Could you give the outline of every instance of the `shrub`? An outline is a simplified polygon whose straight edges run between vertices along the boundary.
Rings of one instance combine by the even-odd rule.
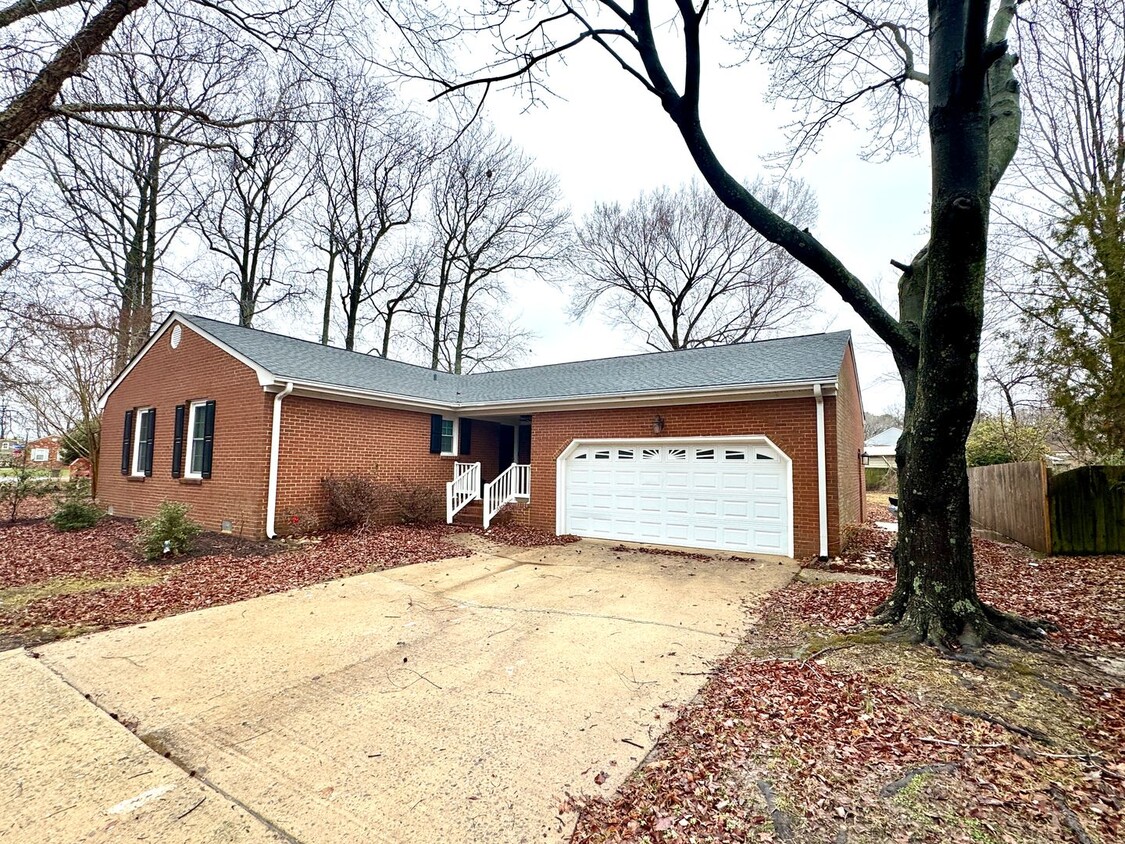
[[[86,529],[92,527],[104,516],[104,511],[90,498],[89,483],[77,482],[70,486],[65,495],[57,502],[55,510],[49,518],[50,523],[58,530],[62,532]]]
[[[376,514],[381,496],[380,489],[373,476],[359,473],[350,473],[345,475],[325,477],[322,482],[328,496],[328,523],[333,527],[352,527],[367,524]]]
[[[436,488],[420,485],[408,485],[400,483],[391,489],[390,493],[392,505],[398,521],[404,524],[431,524],[443,521],[445,516],[445,498]]]
[[[23,501],[32,498],[41,498],[59,492],[58,484],[50,480],[41,472],[22,464],[16,467],[13,474],[6,477],[0,483],[0,504],[8,508],[8,521],[14,521],[17,517],[19,508]]]
[[[194,538],[203,530],[200,525],[188,518],[189,506],[182,503],[165,501],[160,506],[154,516],[140,521],[140,533],[137,540],[139,549],[146,560],[154,560],[162,557],[167,553],[175,555],[184,553],[192,549]]]

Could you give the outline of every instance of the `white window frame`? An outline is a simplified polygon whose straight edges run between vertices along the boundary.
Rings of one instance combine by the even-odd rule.
[[[452,423],[451,450],[449,451],[442,450],[439,456],[452,457],[459,456],[459,439],[460,417],[456,416],[449,417],[442,415],[442,425],[448,421]],[[441,439],[444,441],[444,432]]]
[[[202,479],[202,470],[198,472],[192,472],[195,439],[194,435],[195,419],[198,410],[207,406],[207,400],[191,401],[188,410],[186,424],[186,429],[184,433],[184,464],[183,477],[189,479]]]
[[[30,462],[50,462],[50,448],[41,447],[30,448]]]
[[[131,477],[145,477],[144,467],[141,461],[140,444],[140,439],[142,426],[141,421],[143,415],[150,412],[154,411],[154,407],[145,407],[135,409],[133,423],[134,427],[132,448]]]

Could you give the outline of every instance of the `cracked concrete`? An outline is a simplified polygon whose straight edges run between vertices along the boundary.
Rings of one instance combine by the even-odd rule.
[[[745,624],[745,604],[792,579],[798,567],[792,560],[693,560],[634,551],[615,552],[606,544],[584,542],[398,568],[43,647],[43,662],[103,708],[136,725],[136,733],[215,789],[215,804],[242,806],[293,842],[381,841],[506,842],[565,840],[574,816],[558,814],[565,795],[611,793],[646,754],[678,706],[695,695],[709,666],[729,652]],[[60,840],[47,820],[28,841]]]

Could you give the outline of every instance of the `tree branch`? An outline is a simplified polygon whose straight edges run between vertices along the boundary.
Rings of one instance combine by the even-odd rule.
[[[99,51],[121,22],[135,11],[145,6],[149,0],[109,0],[99,13],[92,18],[64,45],[54,55],[22,93],[0,112],[0,170],[22,148],[36,129],[52,116],[51,107],[65,82],[81,71],[88,59]]]

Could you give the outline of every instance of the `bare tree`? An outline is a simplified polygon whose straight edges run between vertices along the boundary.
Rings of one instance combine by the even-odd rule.
[[[33,149],[42,172],[57,191],[57,201],[39,207],[39,234],[68,246],[51,250],[58,269],[83,287],[102,291],[117,313],[115,360],[119,369],[143,343],[151,329],[157,273],[166,252],[196,209],[189,185],[193,159],[208,147],[208,139],[198,123],[183,113],[161,110],[161,104],[176,102],[203,109],[232,94],[251,55],[224,36],[196,29],[184,20],[151,15],[130,19],[111,40],[113,53],[104,57],[101,74],[94,80],[76,80],[76,93],[137,106],[137,110],[120,116],[134,131],[111,131],[73,121],[62,122],[39,134]]]
[[[201,284],[204,290],[235,302],[240,325],[250,327],[257,315],[302,296],[307,291],[296,273],[285,273],[281,264],[300,208],[313,192],[312,170],[302,152],[301,123],[307,118],[300,82],[284,76],[273,81],[282,89],[274,92],[265,80],[254,93],[258,105],[252,109],[257,121],[230,139],[233,149],[212,156],[211,173],[197,188],[202,197],[194,213],[194,223],[210,250],[221,258],[226,270],[218,279],[205,279]]]
[[[414,220],[415,205],[425,185],[432,158],[429,144],[417,123],[388,92],[357,76],[333,82],[328,114],[316,124],[312,152],[319,195],[313,220],[318,246],[327,256],[323,341],[327,343],[332,295],[338,293],[343,315],[346,349],[354,349],[365,312],[373,302],[393,299],[397,294],[390,272],[382,262],[383,253],[398,232]]]
[[[1006,192],[998,241],[1012,271],[999,280],[1001,289],[1021,315],[1014,366],[1039,379],[1065,417],[1077,445],[1104,454],[1125,451],[1125,0],[1057,0],[1036,5],[1018,28],[1028,115],[1014,182]]]
[[[398,317],[407,317],[417,313],[417,303],[424,292],[425,286],[433,271],[435,256],[431,243],[415,239],[405,243],[397,253],[388,259],[383,275],[382,296],[374,302],[375,317],[374,322],[381,325],[382,336],[378,351],[382,357],[388,358],[397,335],[393,331]]]
[[[494,365],[510,358],[523,332],[486,315],[500,297],[511,274],[522,272],[544,275],[562,256],[567,243],[567,212],[562,208],[557,179],[534,167],[530,158],[480,123],[465,132],[437,163],[431,199],[438,262],[425,316],[432,367],[460,373],[487,361]]]
[[[977,407],[977,360],[984,307],[984,281],[991,196],[1018,146],[1020,116],[1014,57],[1006,48],[1017,0],[958,0],[932,0],[924,7],[881,0],[852,4],[799,0],[747,0],[732,9],[689,0],[657,5],[651,0],[599,0],[578,6],[563,2],[495,0],[465,32],[491,34],[497,52],[465,81],[436,78],[444,94],[476,85],[523,84],[536,92],[553,60],[587,45],[600,49],[662,106],[707,184],[723,202],[766,239],[782,247],[838,293],[891,349],[906,389],[905,432],[899,442],[900,524],[896,554],[897,581],[892,597],[876,612],[878,620],[902,625],[914,637],[943,647],[1018,636],[1043,637],[1044,628],[983,605],[976,593],[964,447]],[[794,103],[800,120],[793,133],[796,154],[812,148],[833,120],[876,114],[875,153],[911,146],[924,114],[932,176],[929,243],[900,268],[898,317],[892,316],[856,275],[812,233],[775,212],[727,170],[708,138],[700,110],[707,53],[702,32],[711,22],[738,39],[748,56],[769,62],[774,72],[773,93]],[[418,48],[435,46],[433,24],[419,29]]]
[[[758,234],[718,200],[713,192],[693,181],[689,186],[646,193],[624,208],[617,204],[598,204],[578,229],[575,263],[578,274],[571,314],[582,317],[597,304],[607,309],[611,322],[624,330],[645,330],[646,344],[655,349],[680,349],[754,340],[792,324],[814,304],[814,282],[791,256]],[[802,182],[770,186],[757,182],[748,187],[776,212],[804,227],[812,225],[816,215],[815,198]]]
[[[0,79],[0,164],[1,170],[47,121],[62,119],[128,132],[137,130],[132,121],[119,122],[119,118],[155,108],[166,114],[175,113],[203,125],[233,127],[242,121],[216,115],[189,102],[171,102],[156,106],[100,97],[67,97],[70,85],[76,78],[97,79],[105,62],[102,54],[116,51],[110,40],[125,22],[147,7],[152,15],[231,39],[243,38],[272,53],[320,53],[332,18],[334,0],[299,3],[271,2],[236,3],[222,0],[15,0],[0,10],[0,37],[5,57],[5,72]]]
[[[24,295],[6,297],[0,308],[10,329],[19,339],[0,372],[0,393],[6,394],[23,408],[32,427],[38,430],[73,437],[72,445],[91,459],[92,484],[96,487],[100,435],[98,399],[114,375],[112,318],[94,308]]]

